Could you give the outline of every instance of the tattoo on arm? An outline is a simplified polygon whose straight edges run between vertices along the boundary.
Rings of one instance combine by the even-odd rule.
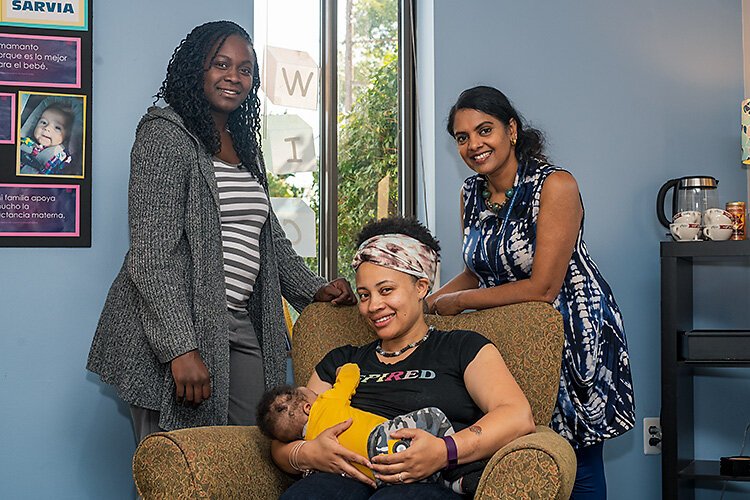
[[[469,431],[470,431],[474,433],[478,436],[481,436],[482,432],[482,428],[480,426],[476,425],[473,425],[469,427]]]

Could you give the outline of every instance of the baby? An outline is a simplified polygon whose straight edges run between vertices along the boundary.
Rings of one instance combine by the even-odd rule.
[[[360,372],[357,364],[349,363],[342,366],[332,388],[319,395],[305,387],[281,386],[266,392],[258,405],[257,422],[261,432],[284,443],[300,439],[311,440],[330,427],[351,418],[352,425],[338,436],[339,443],[346,448],[362,456],[370,458],[383,453],[396,453],[409,448],[410,440],[395,440],[390,438],[390,433],[403,428],[422,429],[438,437],[454,434],[453,427],[443,412],[437,408],[424,408],[389,420],[383,417],[351,407],[351,400],[360,381]],[[464,493],[461,478],[453,481],[443,481],[446,486],[460,493]],[[371,470],[359,464],[353,464],[370,478],[374,478]],[[433,482],[440,480],[440,476],[437,472],[426,481]],[[480,468],[476,478],[477,484],[481,473]],[[383,485],[382,481],[375,480],[379,487]]]
[[[59,174],[71,163],[71,155],[66,151],[66,146],[75,117],[74,111],[70,108],[58,103],[53,103],[46,107],[36,124],[31,137],[22,138],[20,142],[20,157],[21,173],[44,174],[42,175]]]

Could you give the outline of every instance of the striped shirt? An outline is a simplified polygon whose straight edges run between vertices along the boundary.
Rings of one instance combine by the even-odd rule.
[[[238,165],[230,165],[214,157],[214,169],[220,198],[221,224],[227,305],[228,309],[239,310],[246,309],[260,266],[259,240],[261,228],[268,218],[269,210],[269,200],[263,188],[250,172]]]

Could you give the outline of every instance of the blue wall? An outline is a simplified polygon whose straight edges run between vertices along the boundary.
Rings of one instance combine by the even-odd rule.
[[[660,456],[643,456],[642,417],[660,415],[659,241],[665,239],[665,231],[657,222],[654,211],[656,191],[666,179],[693,174],[707,174],[719,178],[721,202],[747,199],[745,173],[739,166],[739,114],[743,91],[741,6],[739,1],[676,0],[613,2],[582,0],[574,2],[425,0],[419,3],[418,42],[431,34],[420,47],[419,57],[434,58],[434,68],[422,68],[421,104],[435,109],[432,121],[424,120],[421,134],[434,142],[435,177],[427,176],[428,207],[436,213],[429,226],[435,228],[443,246],[443,281],[460,271],[459,187],[470,173],[456,153],[452,141],[444,131],[447,112],[461,90],[482,83],[503,89],[530,123],[548,133],[550,158],[576,175],[584,199],[587,245],[614,290],[624,314],[636,387],[637,421],[636,429],[606,444],[605,455],[611,499],[660,499]],[[701,459],[737,453],[750,409],[746,398],[732,397],[728,386],[747,395],[749,374],[741,371],[705,372],[696,384],[696,448]],[[744,328],[750,327],[746,312],[750,278],[747,268],[710,267],[695,280],[706,285],[701,297],[711,305],[703,321],[713,326],[727,315],[740,313]],[[721,287],[734,280],[740,294],[733,298]],[[717,498],[721,484],[702,493]],[[720,282],[702,281],[718,271]],[[732,498],[735,486],[729,485],[725,498]],[[434,87],[424,84],[425,77],[434,80]],[[425,153],[427,171],[432,165]]]
[[[0,249],[0,318],[0,488],[1,499],[100,499],[133,498],[130,462],[135,444],[126,407],[119,403],[112,391],[84,369],[88,349],[105,295],[127,249],[126,194],[129,169],[129,152],[136,124],[158,89],[174,47],[197,24],[221,18],[233,20],[252,30],[252,0],[161,0],[97,1],[94,6],[93,75],[93,220],[91,249]]]

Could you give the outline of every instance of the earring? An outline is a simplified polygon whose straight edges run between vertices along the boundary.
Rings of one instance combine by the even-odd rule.
[[[514,136],[515,137],[511,137],[510,141],[512,146],[515,146],[517,141],[516,137]]]

